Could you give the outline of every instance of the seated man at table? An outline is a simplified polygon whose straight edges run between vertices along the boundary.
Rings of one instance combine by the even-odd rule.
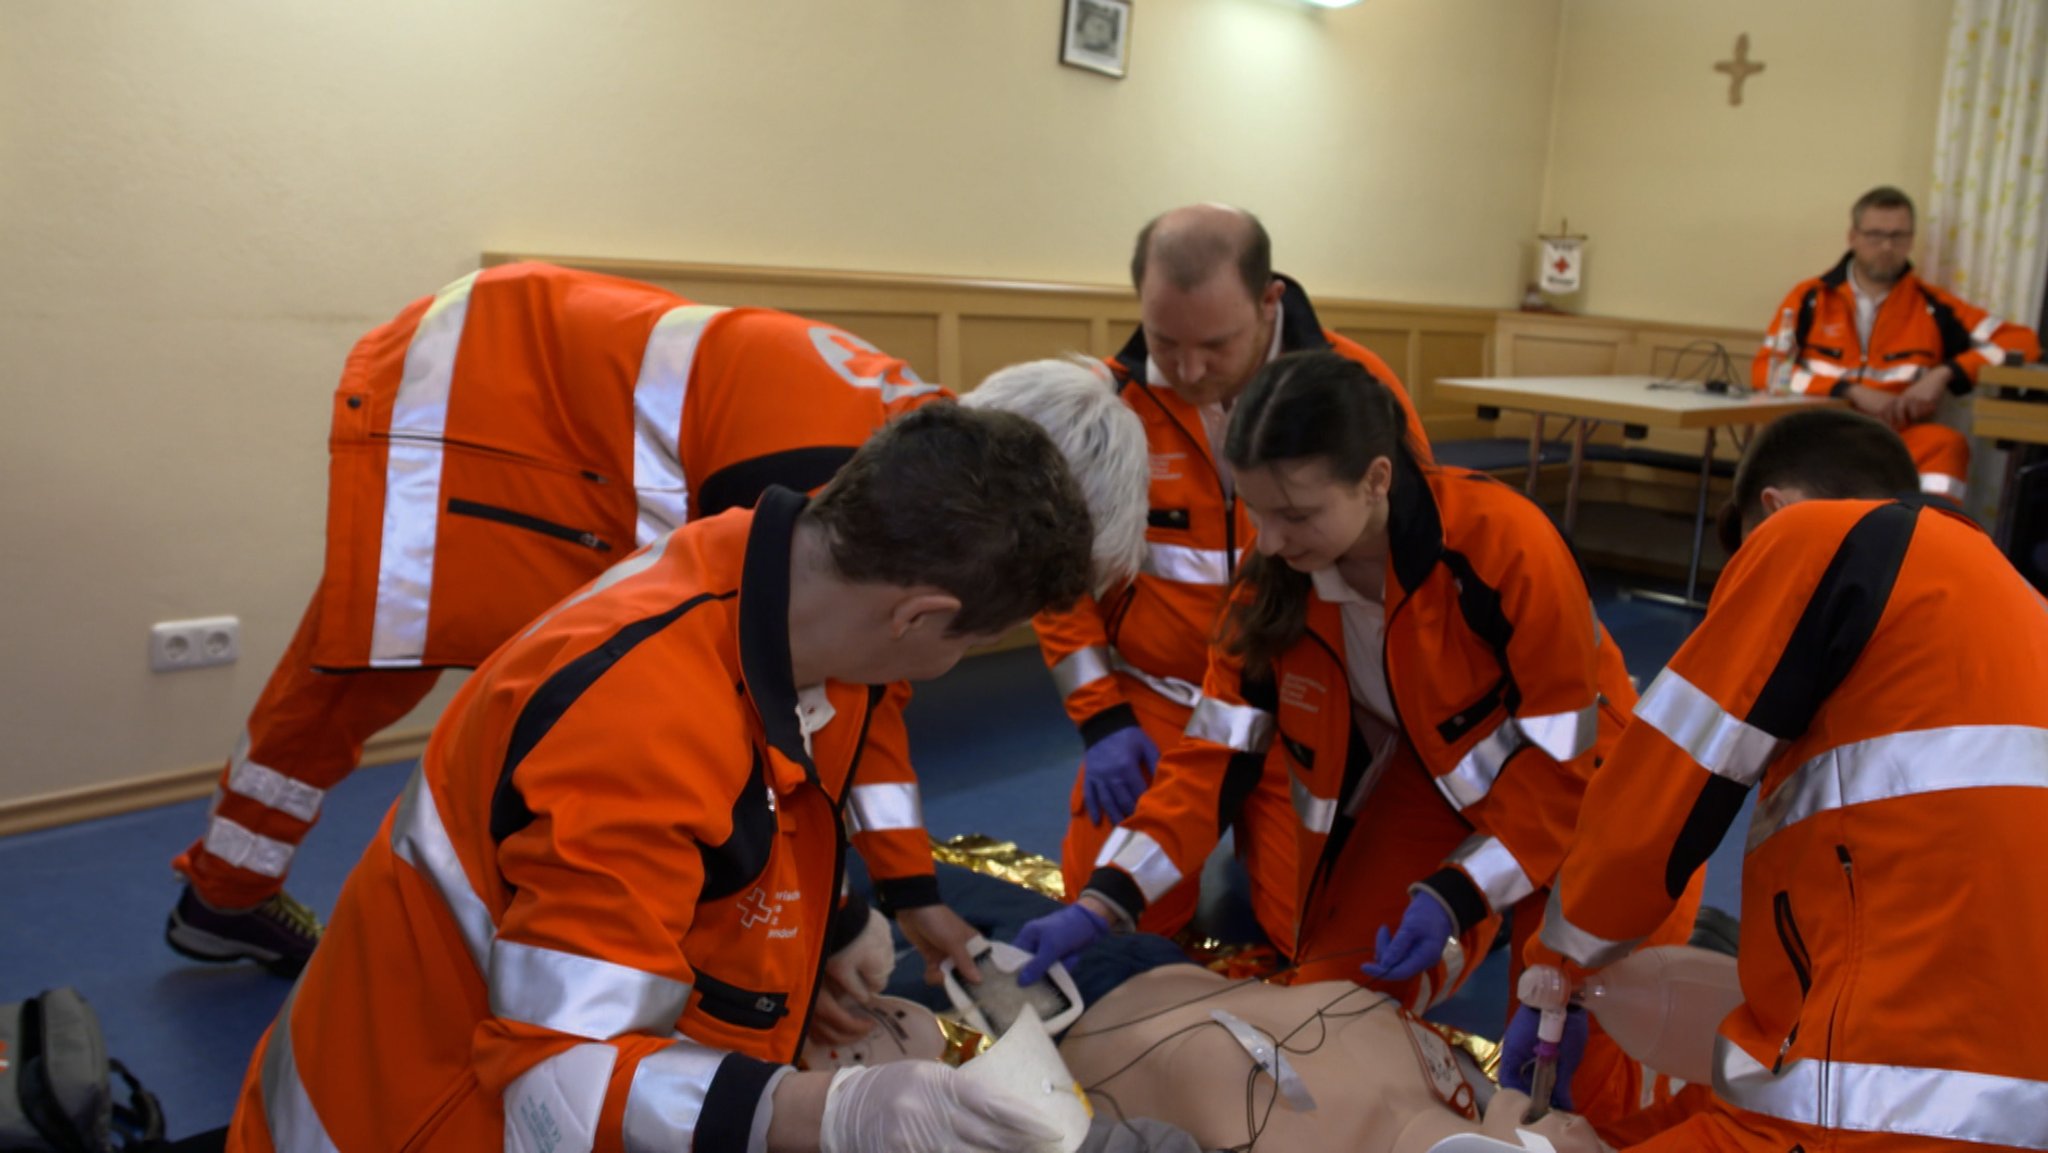
[[[1848,251],[1830,271],[1797,284],[1786,297],[1752,364],[1752,386],[1838,397],[1899,431],[1917,464],[1923,489],[1959,501],[1964,497],[1970,450],[1964,434],[1935,422],[1943,397],[1969,393],[1981,367],[2014,357],[2032,361],[2042,355],[2037,333],[2002,319],[1918,278],[1908,258],[1915,234],[1915,209],[1909,197],[1897,188],[1882,185],[1861,196],[1852,209]]]

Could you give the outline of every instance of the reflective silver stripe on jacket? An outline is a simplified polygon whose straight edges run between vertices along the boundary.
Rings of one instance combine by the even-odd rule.
[[[1181,583],[1217,586],[1229,585],[1234,554],[1224,549],[1201,549],[1185,546],[1148,543],[1147,555],[1140,572],[1156,577]]]
[[[297,846],[258,834],[232,819],[215,814],[210,817],[204,841],[205,852],[233,866],[268,877],[277,878],[285,876]]]
[[[1714,1084],[1716,1093],[1735,1107],[1798,1124],[1837,1130],[1918,1136],[2048,1151],[2048,1082],[1954,1070],[1805,1059],[1790,1063],[1777,1076],[1725,1037],[1716,1038]]]
[[[1903,732],[1839,746],[1803,763],[1765,797],[1760,798],[1750,826],[1748,850],[1754,850],[1774,834],[1812,816],[1862,804],[1963,789],[2008,788],[2048,789],[2048,729],[2029,726],[1986,725],[1953,727]]]
[[[1563,713],[1533,716],[1524,715],[1515,718],[1516,726],[1526,740],[1538,747],[1555,760],[1563,762],[1579,757],[1592,749],[1597,739],[1598,708],[1596,701],[1576,711]]]
[[[1878,370],[1865,370],[1858,374],[1865,381],[1884,383],[1902,383],[1916,381],[1926,370],[1922,365],[1906,364]]]
[[[1493,911],[1504,911],[1534,892],[1535,886],[1518,861],[1498,837],[1476,834],[1460,844],[1447,858],[1450,863],[1463,868],[1484,895]]]
[[[1709,772],[1746,786],[1755,784],[1786,743],[1726,712],[1714,699],[1668,667],[1659,674],[1638,702],[1633,715],[1655,728]]]
[[[1600,968],[1619,960],[1635,949],[1645,938],[1625,940],[1610,940],[1602,938],[1572,924],[1563,912],[1561,895],[1568,882],[1561,875],[1552,886],[1540,932],[1540,938],[1547,947],[1584,967],[1591,969]]]
[[[1801,362],[1799,370],[1813,377],[1828,379],[1840,379],[1847,370],[1843,365],[1824,360],[1808,359]]]
[[[915,783],[883,783],[857,786],[850,790],[846,806],[854,832],[869,833],[900,830],[914,830],[923,828],[920,791]]]
[[[472,887],[438,813],[430,785],[424,780],[423,769],[416,768],[401,796],[392,824],[392,851],[421,874],[434,886],[455,921],[480,975],[488,972],[496,930],[487,907]]]
[[[1313,833],[1328,835],[1333,825],[1339,802],[1334,798],[1321,797],[1312,793],[1300,777],[1290,774],[1290,782],[1293,807],[1302,826]]]
[[[1132,877],[1149,903],[1156,901],[1181,882],[1183,875],[1166,851],[1148,834],[1120,827],[1111,832],[1095,862],[1098,867],[1113,866],[1121,869]]]
[[[276,1153],[338,1153],[337,1147],[328,1134],[297,1072],[292,1042],[290,1020],[296,998],[296,984],[279,1011],[266,1043],[259,1075],[265,1123]]]
[[[390,426],[378,577],[369,662],[374,667],[417,666],[424,652],[437,541],[443,446],[450,392],[472,287],[479,273],[471,273],[443,289],[421,317],[407,350]]]
[[[1178,678],[1150,673],[1130,663],[1119,653],[1112,652],[1112,665],[1116,671],[1132,677],[1161,697],[1182,707],[1192,709],[1203,700],[1201,686]]]
[[[663,976],[615,963],[538,946],[499,939],[493,943],[487,979],[491,1013],[497,1018],[529,1024],[602,1042],[627,1033],[660,1033],[673,1031],[684,1012],[692,986]]]
[[[590,1153],[594,1146],[611,1076],[619,1060],[619,1051],[610,1044],[584,1043],[557,1052],[528,1068],[504,1088],[501,1104],[504,1120],[504,1153]]]
[[[1455,809],[1460,811],[1486,798],[1507,761],[1525,743],[1515,718],[1507,717],[1467,752],[1450,773],[1434,778],[1435,785]]]
[[[670,1153],[691,1148],[707,1093],[726,1054],[681,1038],[675,1043],[644,1057],[634,1071],[626,1104],[623,1126],[623,1144],[628,1153]]]
[[[325,794],[324,790],[289,777],[272,768],[250,760],[251,739],[245,731],[231,756],[227,788],[231,792],[308,823],[314,820]]]
[[[551,608],[526,629],[521,637],[530,636],[563,612],[620,583],[654,567],[663,557],[670,538],[664,536],[645,548],[636,552],[612,566],[577,593]]]
[[[718,306],[684,305],[664,313],[650,333],[634,388],[634,449],[633,482],[638,502],[637,543],[643,546],[685,524],[688,517],[688,481],[680,458],[682,423],[689,384],[702,334],[713,319],[728,309]]]
[[[1184,730],[1185,735],[1245,753],[1262,753],[1270,746],[1273,723],[1273,714],[1249,705],[1229,705],[1212,698],[1203,698],[1194,706]]]
[[[1939,473],[1924,472],[1919,474],[1921,491],[1948,497],[1955,500],[1962,500],[1967,490],[1966,482],[1959,478]]]
[[[1111,675],[1110,652],[1106,645],[1092,645],[1071,653],[1052,666],[1051,673],[1057,690],[1063,700],[1081,688]]]
[[[1990,345],[1998,329],[2006,323],[2003,319],[1994,315],[1987,314],[1971,331],[1971,338],[1978,345]]]

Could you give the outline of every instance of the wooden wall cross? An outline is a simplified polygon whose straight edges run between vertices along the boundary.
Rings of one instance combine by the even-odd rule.
[[[1750,62],[1747,57],[1750,38],[1744,33],[1738,36],[1732,60],[1719,62],[1714,65],[1714,70],[1728,75],[1730,79],[1729,102],[1731,106],[1739,106],[1742,102],[1742,89],[1744,82],[1749,76],[1764,71],[1765,65],[1761,62]]]

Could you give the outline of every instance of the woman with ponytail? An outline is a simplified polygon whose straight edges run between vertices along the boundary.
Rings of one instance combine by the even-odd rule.
[[[1046,964],[1088,940],[1082,930],[1130,925],[1153,895],[1198,869],[1247,796],[1280,788],[1292,796],[1292,851],[1249,859],[1255,914],[1274,945],[1291,960],[1293,981],[1345,978],[1385,989],[1417,1014],[1448,997],[1486,954],[1511,909],[1518,939],[1533,930],[1573,829],[1587,783],[1636,699],[1617,648],[1598,621],[1578,562],[1546,514],[1516,491],[1478,472],[1423,464],[1407,443],[1404,412],[1390,391],[1354,360],[1313,352],[1280,358],[1261,371],[1234,406],[1224,448],[1257,535],[1213,647],[1202,699],[1136,810],[1111,837],[1080,901],[1019,936]],[[1576,1085],[1618,1112],[1637,1106],[1638,1073],[1604,1045]],[[1697,877],[1653,944],[1685,941],[1698,903]],[[1271,829],[1251,842],[1271,846]]]

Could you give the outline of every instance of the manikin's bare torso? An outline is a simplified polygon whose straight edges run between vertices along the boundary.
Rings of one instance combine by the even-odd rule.
[[[1151,1117],[1187,1131],[1206,1149],[1310,1150],[1341,1149],[1351,1153],[1425,1153],[1446,1136],[1480,1132],[1511,1142],[1527,1099],[1509,1091],[1496,1095],[1487,1111],[1492,1123],[1469,1120],[1443,1099],[1471,1100],[1462,1080],[1447,1067],[1446,1046],[1409,1023],[1386,997],[1339,981],[1290,987],[1229,980],[1190,964],[1153,970],[1127,982],[1087,1010],[1062,1041],[1059,1051],[1100,1115],[1113,1119]],[[1307,1112],[1289,1108],[1269,1075],[1255,1072],[1252,1055],[1211,1012],[1220,1009],[1257,1028],[1268,1042],[1275,1039],[1315,1107]],[[1581,1118],[1555,1113],[1530,1128],[1549,1139],[1560,1153],[1598,1153],[1606,1148]]]

